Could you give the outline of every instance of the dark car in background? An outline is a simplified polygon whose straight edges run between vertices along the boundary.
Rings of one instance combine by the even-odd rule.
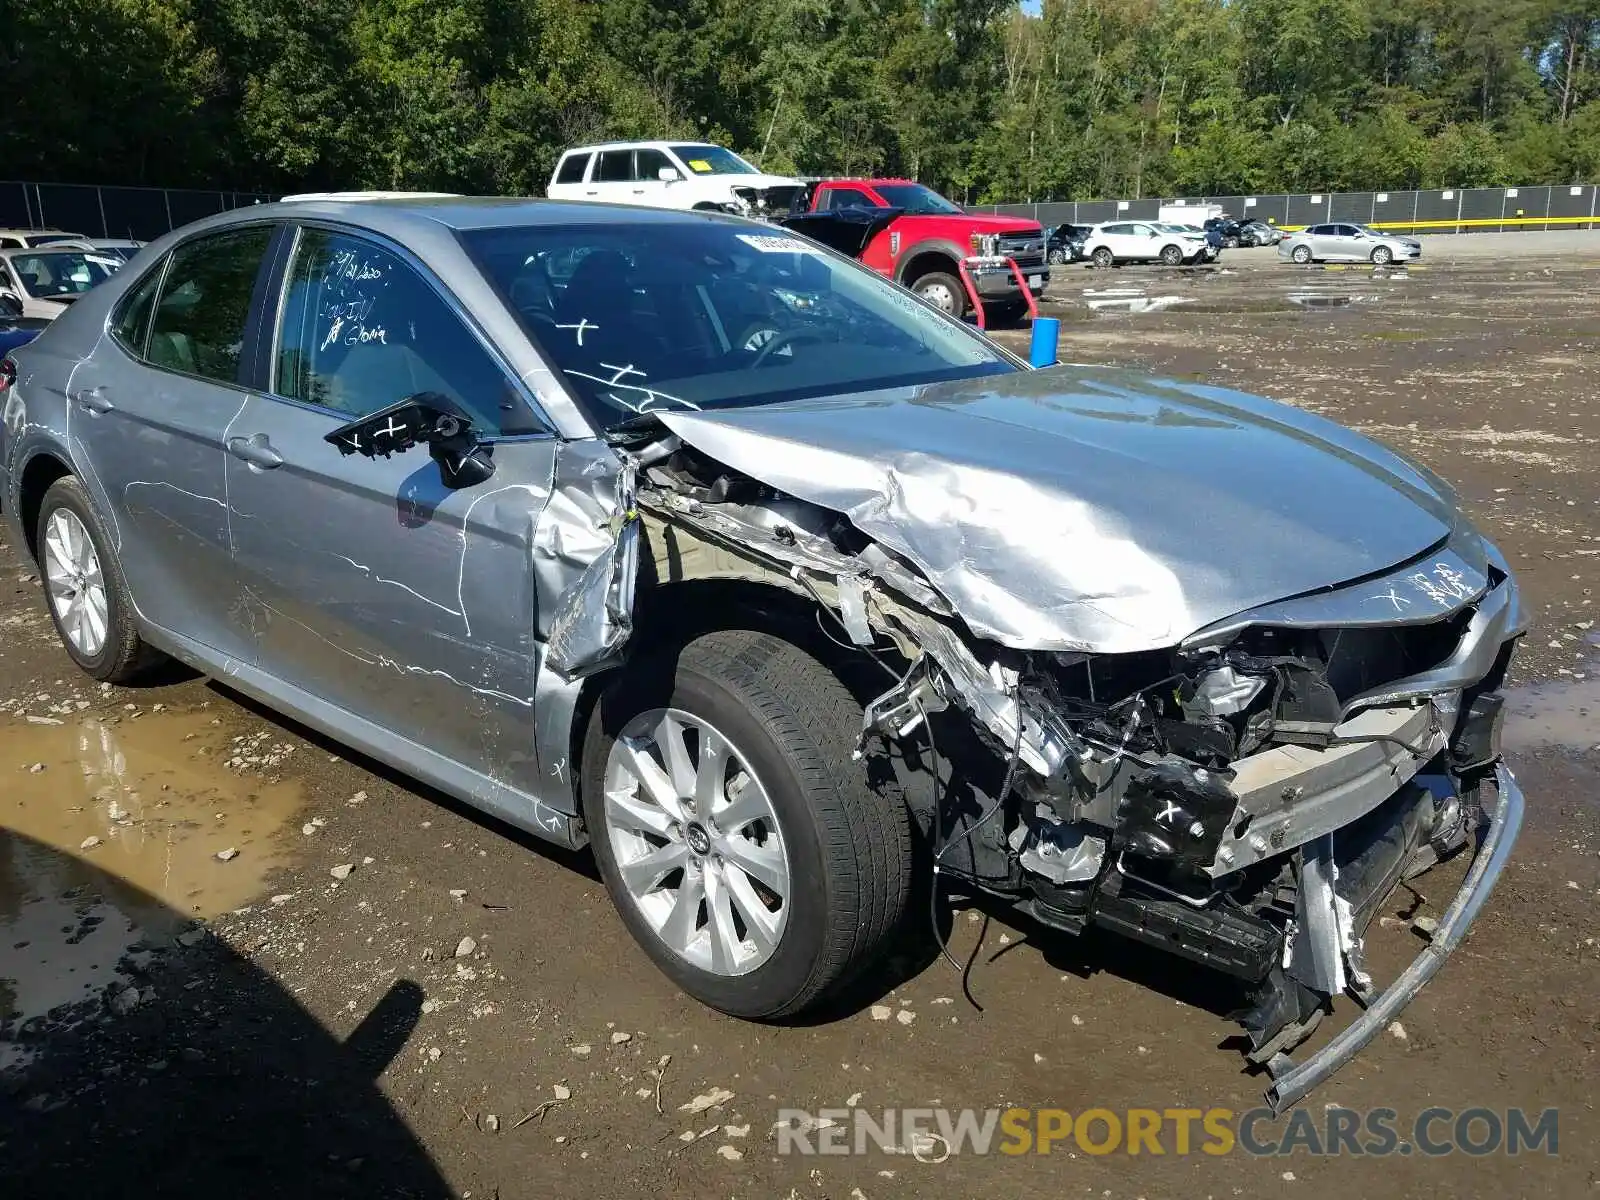
[[[1050,264],[1059,265],[1087,259],[1085,244],[1093,230],[1093,226],[1064,223],[1052,227],[1047,236],[1047,256]]]
[[[1239,246],[1270,246],[1281,242],[1284,236],[1283,231],[1270,223],[1257,219],[1249,219],[1239,223]]]
[[[1242,222],[1227,216],[1212,217],[1205,221],[1204,228],[1208,238],[1208,243],[1218,248],[1236,248],[1242,244]]]

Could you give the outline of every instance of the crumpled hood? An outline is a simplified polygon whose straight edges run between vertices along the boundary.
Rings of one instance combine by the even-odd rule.
[[[698,450],[772,487],[847,515],[861,531],[917,565],[976,633],[1015,648],[1128,652],[1171,646],[1197,629],[1263,604],[1379,573],[1422,553],[1451,533],[1458,522],[1453,497],[1440,481],[1382,446],[1312,414],[1244,393],[1096,368],[1059,367],[963,381],[715,412],[660,412],[662,423]]]

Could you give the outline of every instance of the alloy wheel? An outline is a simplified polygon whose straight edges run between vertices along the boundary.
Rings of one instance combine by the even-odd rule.
[[[86,659],[95,659],[105,647],[109,625],[107,593],[97,552],[88,531],[75,513],[66,508],[58,508],[48,518],[44,540],[44,572],[51,605],[60,627],[75,649]]]
[[[787,920],[792,885],[790,862],[769,793],[737,746],[708,722],[684,710],[648,709],[629,722],[609,749],[603,787],[606,834],[627,897],[664,945],[694,966],[724,977],[746,974],[764,964],[778,948]]]

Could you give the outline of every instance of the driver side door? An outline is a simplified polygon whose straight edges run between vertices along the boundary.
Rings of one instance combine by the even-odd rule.
[[[283,272],[264,383],[233,422],[225,448],[235,565],[242,597],[237,612],[260,672],[286,703],[326,727],[356,729],[368,744],[383,742],[372,730],[403,740],[412,771],[438,779],[441,771],[420,769],[416,754],[432,753],[477,775],[465,790],[494,805],[496,785],[537,791],[531,719],[539,616],[532,562],[536,526],[551,493],[557,443],[493,348],[430,270],[395,247],[341,229],[301,226]],[[495,475],[478,486],[451,490],[423,446],[386,458],[344,457],[325,437],[342,426],[419,392],[437,392],[467,415],[490,444]]]

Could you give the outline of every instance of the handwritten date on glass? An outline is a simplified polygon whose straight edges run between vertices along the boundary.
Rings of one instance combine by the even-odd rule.
[[[332,431],[323,437],[343,455],[360,454],[366,457],[385,457],[408,450],[420,442],[433,443],[457,437],[468,429],[469,423],[452,411],[454,407],[447,397],[424,391]]]

